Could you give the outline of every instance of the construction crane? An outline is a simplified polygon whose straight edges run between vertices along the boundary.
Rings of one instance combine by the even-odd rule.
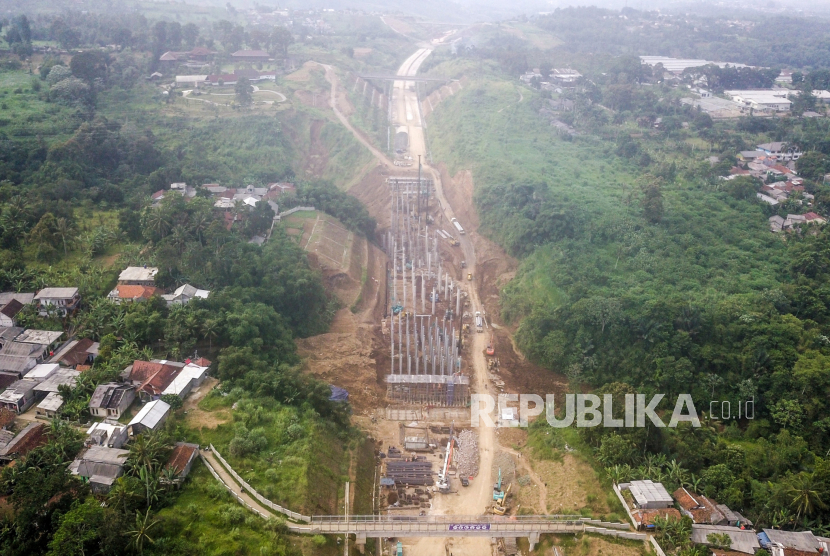
[[[498,482],[494,485],[493,500],[498,502],[504,498],[505,494],[501,489],[502,485],[502,477],[501,468],[499,468],[498,475]]]
[[[512,487],[512,482],[503,494],[503,498],[501,500],[497,500],[495,505],[493,507],[493,514],[503,516],[506,512],[508,508],[507,505],[507,501],[509,493]]]
[[[453,445],[454,440],[453,433],[454,422],[451,423],[449,439],[448,439],[444,463],[442,470],[439,474],[437,484],[439,492],[446,494],[450,492],[449,473],[449,466],[452,459]]]

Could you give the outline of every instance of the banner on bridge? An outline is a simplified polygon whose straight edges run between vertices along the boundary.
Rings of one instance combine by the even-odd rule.
[[[449,531],[486,531],[490,529],[490,523],[466,523],[462,524],[449,524]]]

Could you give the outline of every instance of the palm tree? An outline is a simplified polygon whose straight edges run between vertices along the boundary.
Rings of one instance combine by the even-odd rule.
[[[204,212],[200,212],[193,216],[191,225],[192,231],[196,234],[200,244],[203,244],[202,234],[209,226],[212,220],[209,214]]]
[[[75,230],[74,224],[65,218],[62,217],[55,220],[54,234],[60,238],[63,243],[65,258],[67,254],[67,240],[71,240],[74,236]]]
[[[130,543],[138,552],[139,554],[143,554],[144,543],[155,544],[154,538],[150,537],[150,532],[152,528],[159,524],[159,520],[150,520],[150,513],[151,509],[149,506],[144,515],[137,511],[134,529],[126,532],[132,539]]]
[[[122,505],[124,513],[127,514],[127,505],[130,500],[139,498],[139,496],[130,486],[128,477],[124,476],[118,478],[108,494],[108,501],[113,505]]]
[[[201,331],[204,336],[204,338],[209,340],[209,349],[212,350],[212,340],[218,336],[219,325],[219,321],[216,319],[208,319],[201,325]]]
[[[148,508],[151,507],[152,503],[158,501],[159,493],[159,478],[150,467],[146,466],[139,467],[139,478],[143,485],[145,493],[145,498]]]
[[[797,513],[795,522],[799,521],[802,515],[806,517],[812,514],[816,508],[822,509],[826,507],[825,503],[822,499],[820,494],[823,488],[819,481],[817,481],[815,475],[802,472],[792,479],[787,489],[787,493],[790,497],[790,505],[796,509]]]
[[[162,238],[164,238],[170,230],[171,226],[170,220],[167,214],[162,210],[157,208],[151,211],[147,219],[147,223],[151,230],[157,234]]]

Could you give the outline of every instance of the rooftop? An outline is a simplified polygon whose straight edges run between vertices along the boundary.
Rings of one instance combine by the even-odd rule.
[[[51,392],[36,406],[40,409],[47,411],[58,411],[63,404],[63,400],[61,396],[56,392]]]
[[[171,454],[166,466],[175,470],[176,473],[181,473],[197,451],[198,450],[198,446],[194,444],[180,443],[175,448]]]
[[[127,426],[132,426],[137,424],[141,424],[152,429],[156,427],[170,410],[170,405],[160,400],[156,400],[146,404],[130,422]]]
[[[35,295],[34,293],[24,293],[8,292],[0,293],[0,305],[4,305],[8,303],[13,299],[16,300],[25,305],[32,303]]]
[[[785,548],[791,548],[802,551],[816,553],[819,547],[819,543],[815,536],[809,531],[797,532],[778,530],[780,529],[763,529],[763,531],[772,543],[778,544]]]
[[[753,530],[743,530],[738,527],[700,524],[692,524],[692,530],[691,539],[694,543],[701,544],[708,544],[706,536],[713,533],[722,534],[727,534],[731,540],[730,550],[748,554],[754,554],[756,550],[761,548],[757,536]]]
[[[50,299],[70,299],[78,294],[78,288],[74,287],[51,287],[40,290],[34,298],[35,300]]]
[[[154,278],[158,272],[158,268],[154,267],[128,267],[120,273],[118,280],[121,281],[154,281]]]
[[[57,364],[47,363],[35,365],[26,375],[26,379],[30,379],[45,380],[54,374],[61,367]]]
[[[630,491],[636,502],[640,507],[651,502],[663,502],[673,504],[674,500],[661,483],[656,483],[649,480],[636,480],[630,482]]]
[[[148,299],[161,292],[162,290],[153,286],[133,285],[117,285],[113,293],[112,297],[116,297],[120,299]]]
[[[63,333],[62,331],[31,330],[26,330],[15,339],[15,342],[20,343],[26,343],[37,344],[47,346],[59,340]]]
[[[64,369],[60,369],[54,373],[35,387],[34,390],[40,392],[57,392],[60,385],[64,385],[74,387],[81,373],[79,371]]]
[[[22,379],[14,382],[4,391],[0,395],[0,402],[7,402],[16,403],[18,399],[32,391],[39,383],[36,381],[26,379]]]
[[[19,456],[23,456],[35,448],[44,444],[47,442],[46,431],[46,426],[42,423],[32,422],[18,434],[14,438],[9,444],[0,451],[0,457],[6,457],[15,455]]]

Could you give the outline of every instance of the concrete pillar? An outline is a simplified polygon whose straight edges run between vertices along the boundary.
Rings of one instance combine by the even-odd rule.
[[[535,545],[539,542],[540,537],[540,533],[536,532],[534,532],[529,534],[528,539],[529,545],[529,549],[531,552],[535,549]]]
[[[356,537],[355,544],[361,554],[363,554],[365,550],[366,538],[367,538],[365,533],[356,533]]]

